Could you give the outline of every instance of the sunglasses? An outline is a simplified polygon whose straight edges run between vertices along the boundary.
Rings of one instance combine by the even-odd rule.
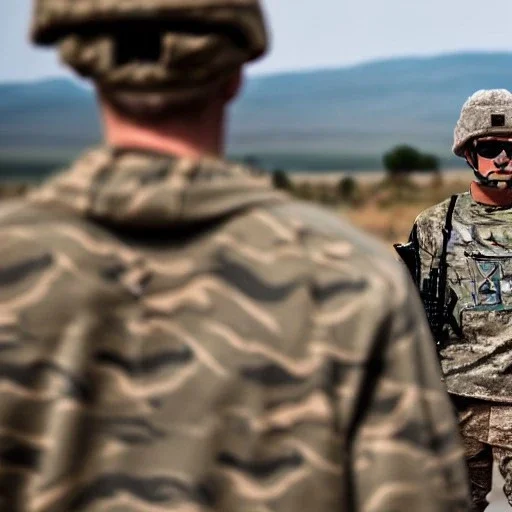
[[[493,159],[497,157],[505,150],[507,157],[512,159],[512,141],[490,140],[485,140],[483,141],[477,141],[475,149],[476,153],[483,158],[488,159]]]

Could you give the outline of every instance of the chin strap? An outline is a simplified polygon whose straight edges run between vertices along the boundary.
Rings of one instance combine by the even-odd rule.
[[[499,189],[512,189],[512,180],[494,180],[482,175],[477,168],[470,159],[466,156],[465,158],[468,165],[473,171],[475,176],[479,183],[487,187]]]

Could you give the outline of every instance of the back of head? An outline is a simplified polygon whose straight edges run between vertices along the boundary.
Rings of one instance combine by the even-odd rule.
[[[203,102],[225,84],[243,64],[256,59],[266,52],[268,40],[262,10],[257,0],[36,0],[32,30],[32,37],[35,43],[45,45],[58,44],[62,60],[83,76],[92,79],[103,96],[126,115],[138,117],[161,116],[173,110]]]

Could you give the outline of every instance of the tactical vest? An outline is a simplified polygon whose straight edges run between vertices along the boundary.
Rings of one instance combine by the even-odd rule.
[[[477,204],[468,193],[452,197],[447,210],[443,233],[429,233],[438,239],[427,274],[424,267],[429,263],[421,261],[416,226],[407,245],[396,246],[398,252],[407,265],[420,290],[426,313],[436,342],[447,388],[453,394],[500,402],[512,403],[512,209],[503,209]]]
[[[512,403],[512,211],[476,204],[468,193],[458,197],[453,213],[451,232],[447,241],[446,260],[446,283],[445,298],[448,308],[445,329],[445,338],[440,349],[441,362],[448,390],[455,394],[496,401]]]

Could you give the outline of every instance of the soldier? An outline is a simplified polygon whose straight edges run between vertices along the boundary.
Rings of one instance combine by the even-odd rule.
[[[38,0],[32,37],[40,44],[58,44],[63,60],[96,85],[106,134],[106,145],[90,152],[23,201],[3,204],[0,210],[0,469],[1,510],[12,512],[181,511],[409,511],[422,512],[466,510],[465,468],[450,404],[442,384],[428,328],[410,280],[383,250],[324,211],[294,201],[272,189],[267,174],[222,160],[224,111],[239,89],[242,65],[264,54],[268,42],[258,0]]]
[[[512,506],[512,373],[511,341],[512,336],[512,94],[506,90],[486,90],[475,93],[464,105],[455,130],[454,154],[467,160],[476,177],[468,193],[456,196],[421,213],[414,224],[409,244],[399,247],[419,286],[439,352],[445,382],[458,410],[472,486],[473,510],[480,511],[487,507],[486,495],[491,491],[493,455],[499,463],[499,468],[506,482],[503,490]]]

